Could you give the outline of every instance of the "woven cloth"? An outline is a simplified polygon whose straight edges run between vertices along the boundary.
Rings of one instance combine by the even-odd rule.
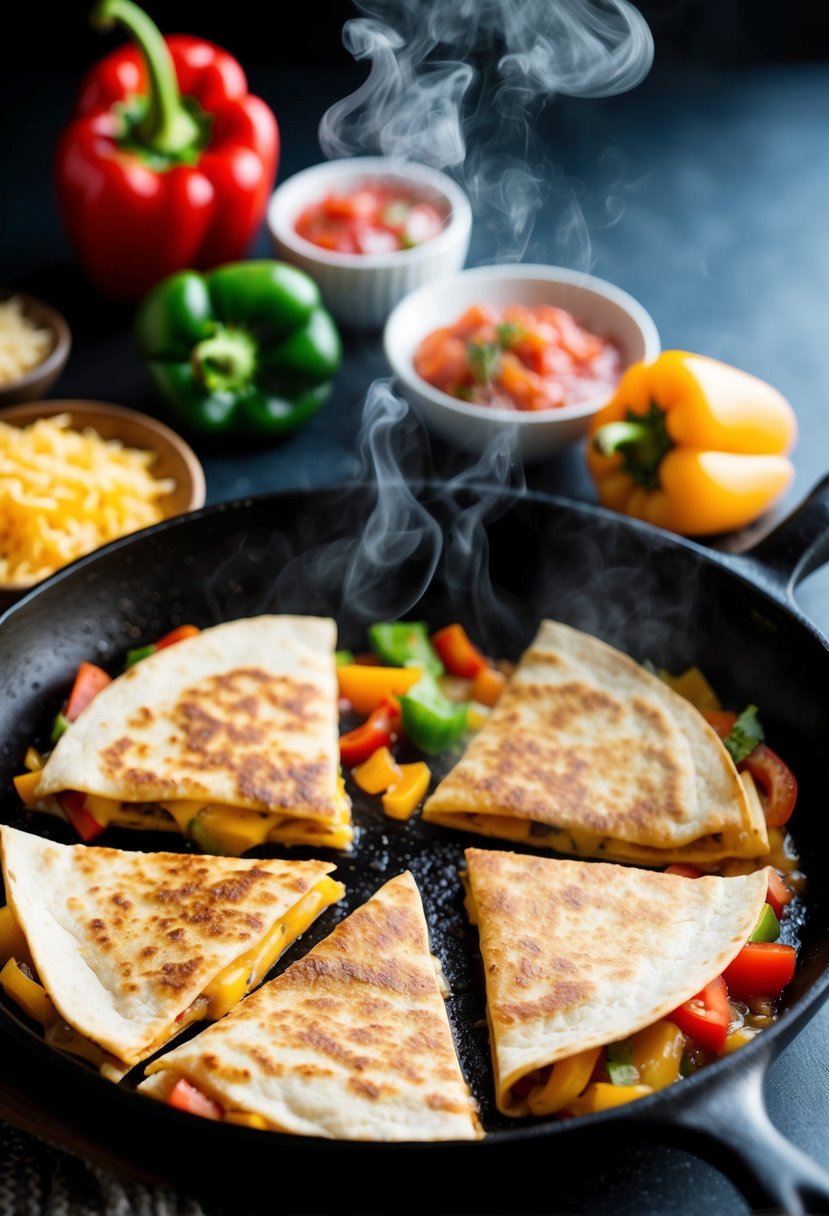
[[[0,1216],[207,1216],[200,1204],[164,1186],[150,1186],[123,1180],[104,1170],[70,1156],[8,1125],[0,1123]]]

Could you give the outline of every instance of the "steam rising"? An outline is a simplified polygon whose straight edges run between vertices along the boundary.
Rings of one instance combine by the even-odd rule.
[[[330,158],[371,154],[415,160],[452,171],[471,196],[477,224],[495,235],[497,260],[519,260],[528,248],[538,210],[547,203],[558,220],[557,247],[564,247],[569,262],[587,270],[590,264],[590,245],[578,198],[578,183],[568,183],[536,139],[535,122],[546,103],[557,95],[595,99],[634,88],[649,71],[654,51],[651,35],[644,18],[629,0],[355,0],[365,15],[345,23],[342,41],[355,59],[372,64],[368,77],[357,91],[333,105],[324,115],[318,131],[322,150]]]
[[[547,207],[558,260],[589,270],[592,246],[580,199],[583,187],[557,169],[536,133],[543,107],[557,95],[591,98],[620,93],[636,86],[648,72],[654,51],[650,31],[638,10],[627,0],[355,0],[363,16],[345,23],[342,40],[354,59],[371,64],[365,83],[326,112],[319,127],[320,146],[329,158],[377,154],[422,162],[452,172],[470,194],[478,232],[490,232],[495,260],[521,260],[529,247],[539,209]],[[444,618],[470,621],[479,640],[512,634],[519,620],[529,629],[543,607],[534,601],[517,602],[491,583],[487,530],[525,488],[523,472],[511,459],[509,432],[503,431],[479,459],[445,482],[433,480],[426,432],[385,380],[368,389],[358,447],[363,479],[377,483],[376,498],[359,535],[318,545],[286,562],[275,589],[280,602],[289,606],[294,595],[308,607],[308,588],[318,588],[320,610],[334,612],[354,632],[372,620],[402,618],[418,606],[440,564]],[[608,196],[607,223],[619,220],[622,204]]]

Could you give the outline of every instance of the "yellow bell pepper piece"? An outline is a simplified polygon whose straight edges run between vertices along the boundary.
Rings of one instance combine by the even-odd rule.
[[[266,1130],[268,1125],[265,1119],[261,1116],[255,1113],[238,1110],[229,1110],[224,1113],[224,1121],[243,1126],[262,1130]]]
[[[651,1094],[653,1090],[645,1084],[623,1085],[616,1085],[604,1082],[593,1082],[587,1088],[582,1096],[570,1103],[568,1110],[575,1115],[590,1114],[620,1106]]]
[[[34,792],[40,780],[41,775],[39,771],[32,771],[13,777],[13,783],[18,794],[26,807],[30,806],[34,804],[35,798]]]
[[[675,1024],[663,1019],[635,1034],[631,1040],[632,1057],[642,1083],[655,1090],[663,1089],[679,1079],[681,1059],[685,1048],[685,1036]]]
[[[26,939],[14,916],[10,907],[5,906],[0,909],[0,959],[4,963],[10,959],[15,958],[20,959],[31,967],[33,964]]]
[[[543,1086],[538,1086],[529,1093],[527,1100],[530,1111],[533,1115],[543,1115],[552,1114],[562,1110],[582,1093],[589,1081],[602,1049],[597,1047],[576,1054],[555,1063],[547,1081]]]
[[[372,795],[385,792],[401,778],[402,772],[401,768],[397,763],[388,747],[380,747],[363,763],[352,770],[352,777],[360,789]]]
[[[401,778],[383,795],[382,804],[384,812],[390,817],[401,820],[408,819],[426,794],[431,777],[430,769],[424,761],[400,766]]]
[[[676,350],[663,352],[652,364],[636,363],[625,372],[611,401],[595,415],[590,428],[587,461],[603,505],[683,535],[706,535],[742,527],[762,514],[789,486],[794,470],[787,454],[795,443],[797,428],[793,410],[784,397],[770,385],[749,374],[704,356]]]
[[[0,985],[9,997],[19,1005],[28,1016],[46,1026],[57,1020],[59,1016],[50,997],[39,983],[28,978],[21,970],[14,958],[10,958],[0,972]]]
[[[38,750],[31,746],[28,747],[24,757],[24,766],[30,772],[34,772],[42,770],[45,764],[45,758]]]
[[[678,675],[673,675],[665,669],[660,670],[659,675],[662,680],[677,693],[682,696],[701,712],[718,711],[722,709],[722,704],[715,691],[701,670],[695,665]]]
[[[401,668],[348,664],[337,668],[339,695],[350,702],[356,713],[368,715],[390,696],[402,696],[422,678],[422,669],[414,667]]]

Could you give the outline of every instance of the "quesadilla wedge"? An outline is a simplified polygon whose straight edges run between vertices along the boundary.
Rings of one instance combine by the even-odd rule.
[[[95,824],[183,832],[209,852],[239,854],[265,841],[349,849],[353,838],[350,805],[339,778],[338,697],[334,655],[336,625],[327,618],[267,615],[216,625],[149,655],[102,688],[59,739],[30,793],[33,808],[74,816],[79,810]],[[81,803],[66,810],[67,797]]]
[[[183,854],[123,852],[106,848],[59,844],[4,826],[0,830],[0,848],[7,903],[0,911],[0,985],[34,1018],[44,1023],[47,1042],[90,1059],[113,1081],[168,1042],[193,1020],[220,1018],[263,978],[279,956],[327,907],[344,896],[344,886],[327,876],[334,866],[320,861],[251,860]]]
[[[478,930],[487,990],[487,1011],[498,1108],[507,1115],[585,1113],[641,1097],[678,1079],[687,1040],[671,1017],[687,1006],[703,1022],[707,988],[719,979],[724,1012],[721,1049],[728,1050],[726,1024],[732,1016],[722,974],[744,949],[764,909],[768,880],[765,869],[733,878],[706,876],[693,879],[610,864],[561,860],[496,851],[466,850],[467,909]]]
[[[557,622],[544,620],[498,703],[462,757],[426,802],[422,816],[428,821],[570,854],[657,866],[685,861],[713,869],[725,858],[757,858],[769,852],[769,842],[762,806],[749,774],[740,775],[716,732],[690,703],[626,655],[591,636]]]
[[[227,1018],[150,1064],[139,1090],[157,1099],[200,1113],[259,1128],[338,1139],[399,1141],[468,1140],[482,1136],[473,1101],[458,1064],[419,893],[409,872],[393,878],[304,957],[248,998]]]

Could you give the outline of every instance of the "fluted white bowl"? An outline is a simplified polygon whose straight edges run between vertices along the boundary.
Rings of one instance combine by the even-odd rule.
[[[354,328],[380,329],[393,307],[408,294],[425,283],[459,270],[465,262],[471,231],[471,209],[467,196],[448,175],[419,163],[382,157],[364,157],[325,162],[301,171],[280,184],[271,197],[266,218],[276,256],[305,270],[317,282],[326,305],[336,320]],[[447,212],[446,224],[439,234],[415,248],[379,254],[350,254],[322,249],[297,234],[296,222],[306,207],[321,200],[333,190],[345,190],[371,180],[400,182],[405,188],[434,197],[439,206]]]

